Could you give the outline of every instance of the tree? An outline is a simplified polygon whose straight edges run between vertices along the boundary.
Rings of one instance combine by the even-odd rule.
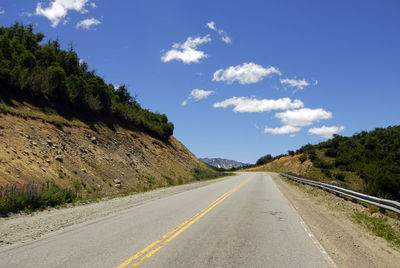
[[[65,97],[66,97],[66,84],[65,86],[66,79],[66,75],[64,69],[58,66],[51,66],[47,68],[46,90],[47,94],[52,96],[57,99],[57,98],[61,100]]]

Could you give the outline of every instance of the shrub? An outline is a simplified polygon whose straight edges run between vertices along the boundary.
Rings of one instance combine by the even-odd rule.
[[[298,158],[301,163],[305,162],[307,160],[307,156],[304,154],[303,154],[298,157],[300,158]]]
[[[48,182],[48,183],[38,186],[34,184],[28,184],[20,188],[14,185],[5,187],[6,188],[0,187],[0,215],[4,216],[11,212],[26,211],[32,211],[45,208],[50,206],[54,207],[55,206],[73,202],[80,198],[74,191],[67,189],[62,189],[53,183]]]
[[[345,181],[345,174],[341,173],[337,173],[333,176],[338,180],[341,181]]]
[[[336,157],[337,155],[337,150],[333,149],[334,148],[330,148],[325,151],[325,156],[330,157]]]
[[[322,169],[322,172],[326,177],[331,178],[332,176],[332,175],[329,169]]]

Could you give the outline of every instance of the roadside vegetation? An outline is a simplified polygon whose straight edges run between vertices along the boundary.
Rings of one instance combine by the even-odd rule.
[[[43,209],[47,207],[54,207],[68,203],[72,203],[80,199],[80,198],[77,192],[69,189],[62,189],[53,183],[48,182],[39,186],[35,184],[28,184],[22,187],[18,187],[15,185],[8,187],[0,187],[0,215],[5,216],[11,212],[23,211],[27,213],[37,210]]]
[[[39,185],[32,183],[22,186],[12,185],[8,185],[4,187],[0,187],[0,216],[5,217],[11,213],[16,213],[21,212],[30,213],[38,210],[42,210],[48,207],[55,207],[82,202],[93,202],[105,197],[94,187],[90,187],[82,180],[76,179],[73,184],[73,189],[64,189],[58,186],[53,182],[49,182]],[[162,177],[166,180],[167,186],[181,185],[197,181],[201,181],[210,180],[232,175],[232,173],[228,173],[206,169],[195,168],[192,172],[192,177],[188,178],[179,177],[175,179],[165,175]],[[141,188],[128,189],[122,192],[107,196],[107,198],[112,198],[129,195],[141,192],[145,192],[151,190],[161,187],[165,187],[165,185],[157,181],[156,178],[149,176],[144,176],[148,185]],[[60,168],[59,177],[67,176]]]
[[[364,212],[354,212],[352,218],[358,223],[363,225],[374,234],[385,239],[389,242],[392,243],[398,247],[400,247],[400,230],[395,228],[390,224],[388,222],[388,217],[374,217],[374,216]]]
[[[388,210],[385,214],[379,213],[379,209],[375,206],[364,203],[358,203],[360,206],[352,202],[346,202],[347,198],[345,197],[339,197],[318,188],[298,183],[281,176],[279,177],[286,183],[298,188],[306,194],[316,198],[318,203],[326,205],[331,210],[343,213],[350,219],[361,226],[365,228],[373,234],[384,239],[391,244],[399,248],[400,248],[400,215],[389,211]]]
[[[3,100],[2,107],[2,112],[8,112],[12,102],[6,105],[7,101],[15,99],[22,101],[33,102],[41,107],[47,107],[65,114],[80,117],[80,116],[100,121],[109,118],[115,118],[128,125],[139,128],[160,139],[167,140],[173,134],[174,126],[168,120],[167,115],[154,113],[142,108],[135,97],[131,96],[125,85],[116,87],[111,84],[107,84],[101,76],[96,75],[94,70],[89,70],[88,65],[79,58],[72,45],[66,50],[61,49],[58,40],[43,42],[45,36],[41,33],[35,33],[33,25],[24,26],[16,22],[12,27],[0,27],[0,100]],[[63,120],[57,122],[62,126]]]
[[[364,131],[349,137],[344,137],[336,134],[332,139],[315,145],[308,144],[295,151],[289,151],[287,155],[296,156],[299,162],[303,163],[309,159],[312,163],[312,168],[308,169],[306,176],[319,178],[326,181],[333,180],[339,181],[343,187],[352,189],[363,192],[370,195],[389,199],[400,200],[400,126],[390,126],[387,128],[378,128],[369,132]],[[282,157],[282,155],[275,157],[268,155],[261,158],[257,161],[257,165],[261,165],[272,162]],[[287,170],[278,170],[281,171],[289,171]]]

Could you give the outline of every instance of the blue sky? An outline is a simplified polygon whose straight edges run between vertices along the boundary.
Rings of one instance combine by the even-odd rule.
[[[395,1],[222,1],[82,0],[52,0],[48,1],[2,0],[0,4],[0,25],[10,27],[15,21],[36,24],[36,30],[44,33],[47,41],[58,37],[64,49],[72,42],[79,56],[84,61],[108,82],[116,85],[127,84],[131,93],[136,94],[142,106],[156,112],[165,113],[175,126],[174,135],[198,157],[220,157],[252,163],[265,154],[280,154],[307,144],[325,140],[334,133],[348,136],[360,131],[399,124],[400,101],[400,1]]]

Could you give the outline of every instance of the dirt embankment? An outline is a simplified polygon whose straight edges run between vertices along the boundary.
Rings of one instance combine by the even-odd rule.
[[[192,172],[194,168],[209,169],[197,159],[191,152],[171,135],[168,142],[161,141],[139,131],[134,131],[120,128],[115,131],[104,128],[93,130],[88,127],[80,126],[64,126],[60,129],[40,119],[24,118],[7,114],[0,113],[0,188],[9,185],[24,185],[28,183],[34,183],[38,185],[51,181],[62,187],[79,189],[84,195],[94,192],[106,195],[122,191],[141,191],[162,186],[185,183],[192,178]]]
[[[300,155],[296,155],[294,156],[285,156],[275,160],[269,163],[251,168],[250,168],[245,171],[260,171],[283,172],[291,172],[302,175],[308,175],[311,170],[313,169],[313,165],[311,161],[307,159],[306,161],[302,162],[299,159]]]
[[[354,221],[352,216],[356,212],[366,212],[368,209],[358,204],[353,203],[319,189],[310,186],[291,183],[286,180],[275,173],[269,173],[281,191],[295,208],[310,228],[313,233],[339,267],[399,267],[400,259],[400,248],[390,244],[385,240],[372,234],[368,229]],[[397,228],[400,226],[397,220],[387,217],[388,223],[392,222],[393,226]],[[382,215],[376,215],[378,216],[386,217]]]

